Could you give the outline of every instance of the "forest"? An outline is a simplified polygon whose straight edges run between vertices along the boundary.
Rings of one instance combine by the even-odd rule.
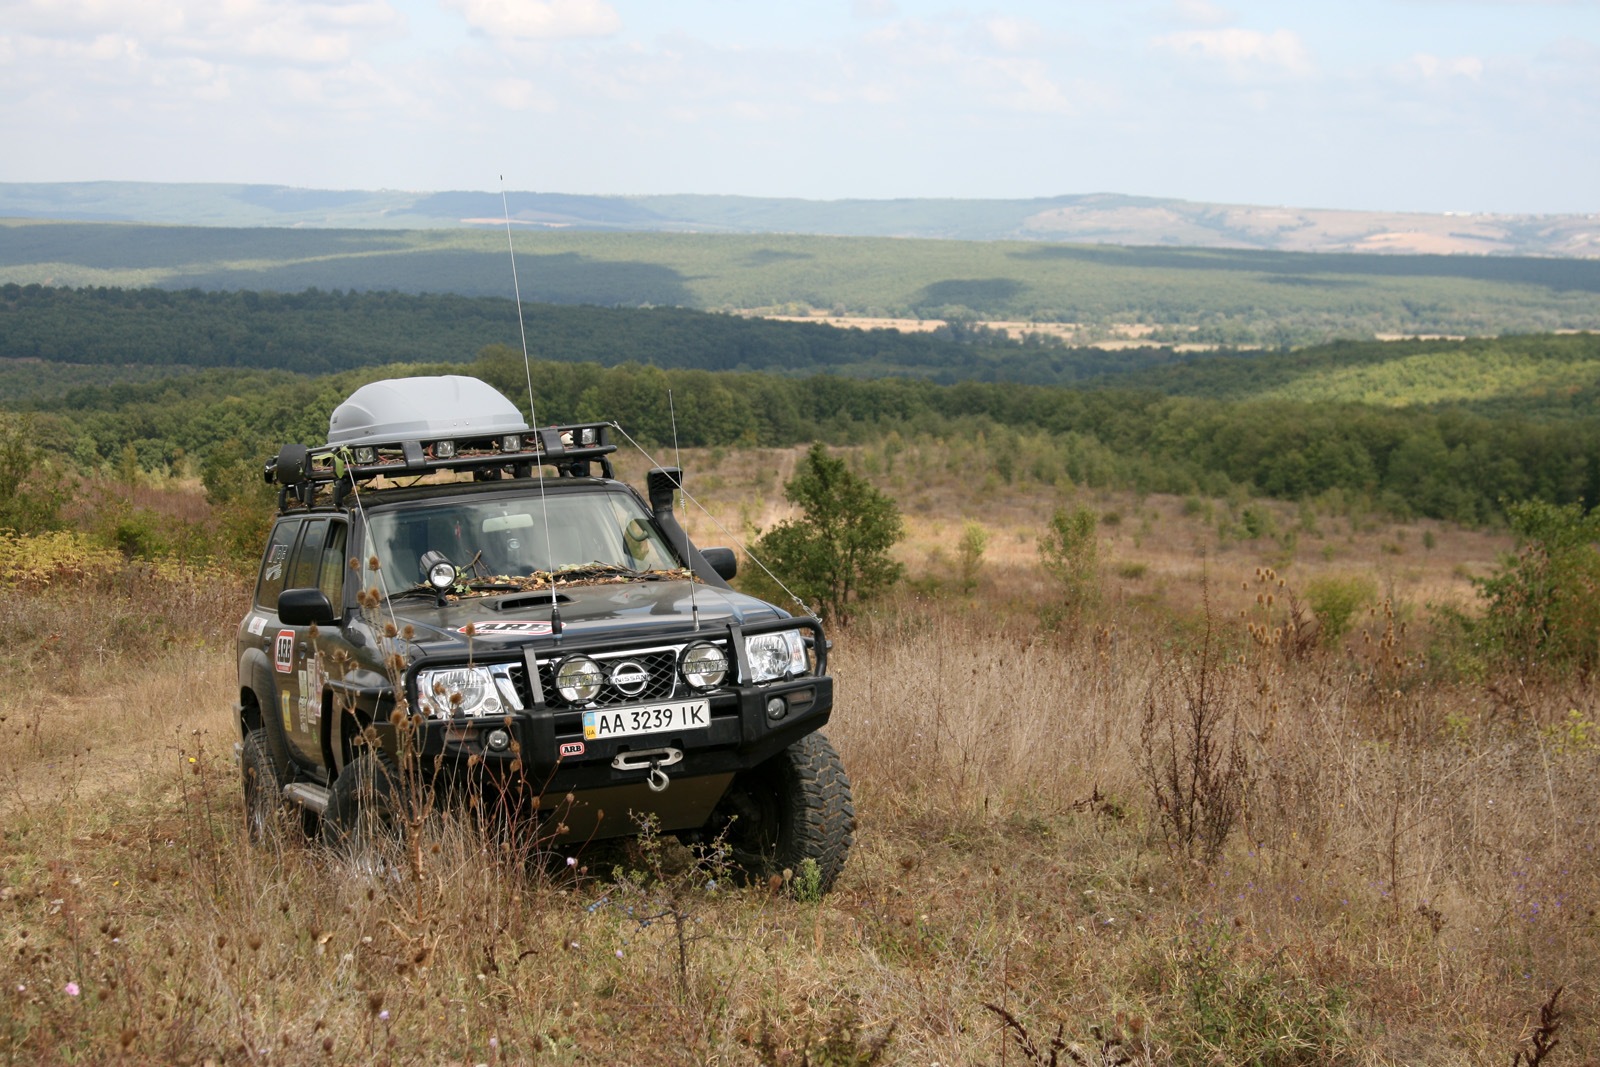
[[[1219,496],[1235,489],[1295,501],[1340,494],[1399,516],[1423,516],[1472,524],[1497,520],[1505,502],[1538,497],[1557,504],[1600,502],[1600,429],[1593,422],[1543,416],[1531,402],[1523,412],[1487,414],[1453,406],[1403,407],[1269,395],[1220,398],[1107,386],[1081,388],[977,382],[948,385],[894,376],[868,380],[825,374],[805,377],[689,368],[539,361],[531,366],[540,421],[611,420],[645,443],[691,446],[787,446],[816,439],[840,444],[928,438],[964,459],[972,478]],[[520,349],[488,346],[473,362],[374,366],[315,377],[279,370],[210,368],[154,381],[78,387],[27,404],[31,437],[85,471],[132,463],[142,470],[173,471],[204,460],[253,470],[285,440],[320,443],[332,408],[361,382],[406,373],[470,373],[523,401],[528,393]],[[1595,360],[1600,338],[1548,338],[1548,345],[1582,347]],[[1263,368],[1294,357],[1261,356]],[[1537,343],[1538,339],[1517,339],[1508,351]]]
[[[1197,248],[1123,247],[1023,242],[726,234],[541,231],[516,235],[516,285],[504,233],[490,230],[314,230],[149,226],[102,223],[0,222],[0,283],[82,287],[189,289],[299,293],[305,291],[439,293],[508,298],[558,304],[800,312],[812,309],[862,316],[1004,320],[1101,326],[1128,322],[1152,327],[1152,340],[1276,348],[1385,334],[1492,335],[1600,327],[1600,261],[1535,257],[1319,254]]]
[[[386,363],[465,359],[487,345],[519,342],[519,309],[513,300],[453,295],[306,291],[292,294],[187,290],[72,289],[0,284],[0,358],[52,363],[51,382],[69,381],[68,364],[83,368],[212,367],[271,368],[315,375]],[[635,362],[670,368],[809,374],[823,371],[865,377],[908,375],[946,381],[981,379],[1053,383],[1171,360],[1171,353],[1154,347],[1110,356],[1097,348],[1069,349],[1053,339],[1019,342],[989,329],[910,334],[892,329],[857,330],[672,308],[613,308],[526,302],[520,313],[533,359],[610,364]]]

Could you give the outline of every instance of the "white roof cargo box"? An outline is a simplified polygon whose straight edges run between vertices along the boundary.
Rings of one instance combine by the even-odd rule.
[[[348,446],[387,444],[401,441],[459,437],[484,437],[525,432],[529,429],[518,408],[496,389],[473,377],[450,375],[383,380],[360,387],[331,413],[327,444]]]

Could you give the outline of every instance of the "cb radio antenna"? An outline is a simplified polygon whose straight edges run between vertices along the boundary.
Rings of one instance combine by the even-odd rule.
[[[544,531],[545,548],[549,573],[552,637],[561,638],[562,631],[555,577],[556,564],[552,554],[548,512],[545,494],[545,480],[542,448],[544,439],[539,432],[524,318],[522,309],[507,195],[503,175],[500,179],[503,215],[507,235],[522,351],[530,410],[530,422],[536,439],[541,442],[541,462],[537,463],[540,501]]]

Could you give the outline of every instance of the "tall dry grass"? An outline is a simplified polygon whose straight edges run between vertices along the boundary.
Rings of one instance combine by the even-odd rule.
[[[1337,647],[1295,641],[1284,589],[1240,548],[1195,556],[1199,527],[1177,530],[1178,502],[1127,502],[1101,577],[1112,590],[1095,615],[1050,629],[1040,622],[1050,591],[1021,553],[988,561],[975,595],[954,594],[924,568],[916,591],[834,635],[839,704],[830,733],[853,777],[861,822],[856,849],[834,893],[820,901],[735,886],[664,841],[580,854],[575,864],[532,862],[526,844],[445,817],[428,824],[420,869],[352,864],[285,833],[261,849],[246,844],[234,741],[231,637],[246,593],[239,579],[125,568],[0,596],[8,685],[0,693],[0,1058],[15,1063],[1018,1063],[1071,1054],[1157,1063],[1488,1063],[1528,1050],[1541,1006],[1562,986],[1554,1065],[1596,1057],[1600,797],[1594,699],[1587,686],[1489,687],[1454,676],[1432,656],[1421,602],[1374,603]],[[1216,853],[1187,845],[1164,814],[1174,788],[1237,796]],[[1197,715],[1238,751],[1206,776],[1195,748]],[[1138,507],[1164,509],[1142,540],[1150,572],[1124,577]],[[1162,792],[1161,763],[1195,771]],[[1166,601],[1143,587],[1169,573]]]

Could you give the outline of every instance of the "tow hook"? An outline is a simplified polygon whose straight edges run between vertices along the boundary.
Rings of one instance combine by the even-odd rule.
[[[670,779],[662,768],[672,766],[682,761],[684,752],[671,746],[656,749],[624,752],[615,756],[610,764],[614,769],[626,771],[647,770],[646,784],[652,792],[662,793],[670,786]]]

